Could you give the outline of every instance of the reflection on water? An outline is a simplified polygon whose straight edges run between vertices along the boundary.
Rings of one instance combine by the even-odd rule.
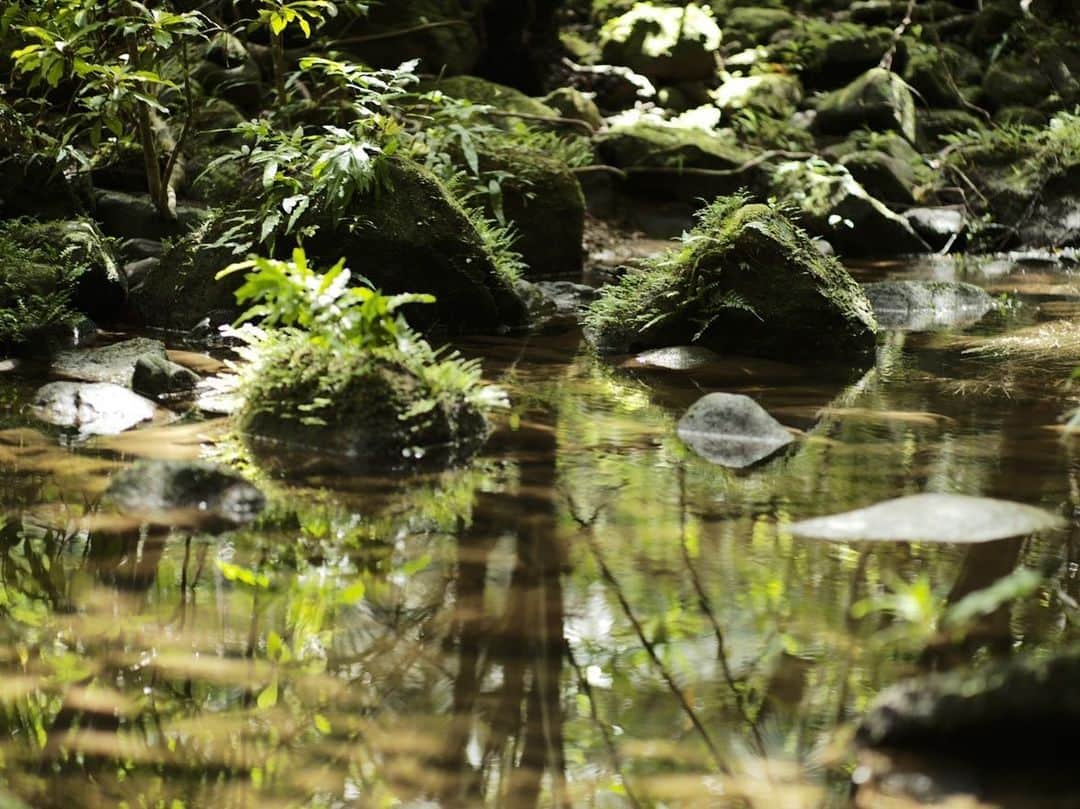
[[[879,690],[907,674],[993,656],[1053,648],[1075,639],[1077,532],[974,546],[910,544],[864,546],[796,541],[784,530],[793,521],[924,491],[998,496],[1072,515],[1080,494],[1078,446],[1051,429],[1070,405],[1068,390],[999,361],[963,355],[946,334],[884,336],[876,366],[861,376],[728,359],[686,371],[608,367],[590,358],[575,332],[520,340],[484,340],[465,347],[511,389],[516,408],[471,468],[405,479],[315,478],[292,484],[266,478],[271,507],[254,526],[215,536],[138,526],[102,513],[96,504],[109,476],[136,456],[192,457],[221,426],[184,424],[69,449],[21,421],[17,410],[32,388],[8,377],[0,452],[0,668],[0,772],[7,791],[35,807],[534,806],[871,806],[852,785],[851,726]],[[801,436],[791,451],[743,473],[712,466],[680,445],[673,426],[687,405],[713,389],[749,395]],[[943,609],[1021,566],[1056,570],[1034,594],[999,607],[960,637],[942,637],[936,622]],[[977,326],[988,334],[1032,322],[1040,316],[1030,304]],[[874,609],[883,596],[911,594],[908,611]],[[1028,302],[1053,303],[1063,280],[1044,296],[1027,288]]]

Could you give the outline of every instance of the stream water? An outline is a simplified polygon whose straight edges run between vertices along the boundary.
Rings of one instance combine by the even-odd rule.
[[[993,773],[947,769],[944,777],[877,778],[849,745],[852,727],[877,692],[908,674],[990,656],[1053,649],[1077,638],[1077,521],[1055,535],[975,545],[821,543],[792,539],[785,525],[923,490],[1003,497],[1071,516],[1080,502],[1080,446],[1061,431],[1062,418],[1075,404],[1060,357],[1015,361],[963,353],[972,340],[1078,312],[1080,283],[1061,265],[1002,262],[964,276],[1007,296],[1005,307],[965,330],[884,334],[874,367],[864,372],[797,368],[776,362],[728,359],[689,371],[664,371],[595,360],[576,331],[471,342],[461,347],[509,390],[514,404],[479,459],[467,468],[426,476],[367,478],[313,474],[293,484],[249,467],[271,498],[268,512],[252,527],[212,536],[180,528],[148,529],[97,513],[96,502],[110,475],[137,457],[197,457],[221,430],[221,422],[188,420],[114,437],[74,443],[27,418],[22,406],[39,380],[0,374],[0,672],[0,777],[8,792],[33,807],[656,806],[920,806],[959,792],[971,806],[1015,799],[1015,786],[1030,806],[1044,797],[1030,783],[994,784]],[[693,455],[675,436],[674,422],[699,395],[716,390],[748,394],[800,436],[788,452],[746,472],[732,473]],[[1021,566],[1051,571],[1038,591],[991,613],[961,642],[934,631],[943,606]],[[856,267],[860,280],[964,273],[961,264]],[[897,610],[882,610],[887,592],[901,596]],[[1066,790],[1045,799],[1072,806]]]

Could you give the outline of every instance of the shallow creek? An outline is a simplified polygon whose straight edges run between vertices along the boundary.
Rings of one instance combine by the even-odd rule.
[[[963,278],[1005,295],[1005,306],[964,330],[884,334],[872,369],[809,370],[769,361],[727,359],[683,372],[593,359],[577,331],[470,342],[461,347],[510,391],[514,405],[475,464],[436,475],[376,479],[313,473],[294,484],[249,466],[272,502],[254,526],[212,536],[178,527],[148,528],[97,512],[96,501],[110,474],[138,457],[197,457],[221,432],[221,422],[188,420],[75,443],[22,415],[36,380],[0,374],[0,671],[0,776],[8,791],[33,807],[537,806],[885,806],[921,806],[959,794],[965,805],[1042,805],[1031,784],[959,767],[887,769],[856,755],[850,744],[852,726],[879,690],[909,674],[993,655],[1054,649],[1076,638],[1080,442],[1061,428],[1075,402],[1060,357],[1020,362],[962,353],[970,340],[1080,313],[1080,281],[1061,265],[1002,262]],[[973,545],[825,543],[795,540],[784,529],[790,522],[924,491],[987,495],[1038,505],[1070,518],[1070,529],[1049,536]],[[799,437],[783,454],[746,472],[733,473],[696,457],[675,437],[675,421],[700,395],[713,390],[749,394]],[[940,609],[1022,565],[1053,571],[1037,592],[992,613],[965,644],[943,638],[933,630]],[[856,267],[859,279],[946,276],[942,265]],[[882,594],[907,594],[901,610],[884,611]],[[1071,784],[1045,798],[1066,807]]]

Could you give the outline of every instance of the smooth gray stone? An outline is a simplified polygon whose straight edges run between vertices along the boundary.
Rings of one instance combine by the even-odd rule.
[[[883,328],[906,331],[926,331],[970,325],[981,320],[994,306],[993,298],[984,290],[969,283],[949,281],[917,280],[897,280],[866,284],[864,290],[873,308],[876,319]]]
[[[910,541],[952,543],[978,543],[1026,535],[1064,527],[1064,521],[1058,516],[1040,508],[1004,500],[960,495],[927,493],[889,500],[862,509],[797,522],[787,529],[796,537],[834,541],[867,541],[890,542]]]
[[[167,358],[165,345],[161,341],[145,338],[134,338],[118,343],[101,347],[76,349],[59,352],[53,359],[50,369],[51,375],[89,382],[105,382],[130,387],[135,366],[139,359],[145,357]]]
[[[45,385],[38,390],[31,405],[31,412],[39,419],[49,424],[76,429],[84,435],[109,435],[122,432],[142,422],[153,419],[157,411],[154,403],[121,386],[109,383],[56,382]]]
[[[651,350],[635,356],[635,361],[641,365],[672,370],[691,370],[709,365],[718,362],[721,358],[719,354],[707,348],[699,346],[678,346]]]
[[[677,434],[694,452],[713,463],[731,468],[742,469],[764,460],[794,440],[790,433],[753,400],[746,396],[722,393],[712,393],[701,398],[691,407],[679,422]]]

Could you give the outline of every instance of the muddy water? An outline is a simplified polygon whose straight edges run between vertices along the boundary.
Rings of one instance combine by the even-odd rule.
[[[919,805],[956,792],[993,800],[990,773],[955,770],[868,782],[849,743],[852,725],[878,691],[909,673],[1000,655],[1054,648],[1075,638],[1077,532],[980,545],[848,545],[795,541],[784,528],[793,521],[922,491],[1002,496],[1072,516],[1080,498],[1080,444],[1060,432],[1061,418],[1074,404],[1064,361],[1016,362],[963,354],[966,341],[1075,313],[1076,287],[1064,268],[1010,264],[985,275],[967,269],[967,277],[1008,296],[1005,309],[962,331],[884,335],[874,368],[810,371],[774,362],[730,359],[690,371],[658,371],[592,359],[577,331],[466,344],[511,392],[515,406],[472,467],[431,476],[383,479],[316,476],[290,484],[250,464],[272,501],[256,526],[218,535],[142,527],[102,515],[95,504],[110,474],[138,457],[195,457],[222,434],[221,423],[191,421],[76,445],[27,421],[20,410],[34,383],[9,372],[0,378],[0,501],[5,515],[0,541],[0,776],[8,793],[33,807],[540,806],[840,806]],[[747,472],[732,473],[693,456],[674,435],[674,422],[699,395],[715,390],[749,394],[800,436],[789,452]],[[962,638],[941,638],[935,624],[944,606],[1022,566],[1053,570],[1038,591],[991,613]],[[861,279],[957,274],[957,268],[879,266],[857,269]]]

